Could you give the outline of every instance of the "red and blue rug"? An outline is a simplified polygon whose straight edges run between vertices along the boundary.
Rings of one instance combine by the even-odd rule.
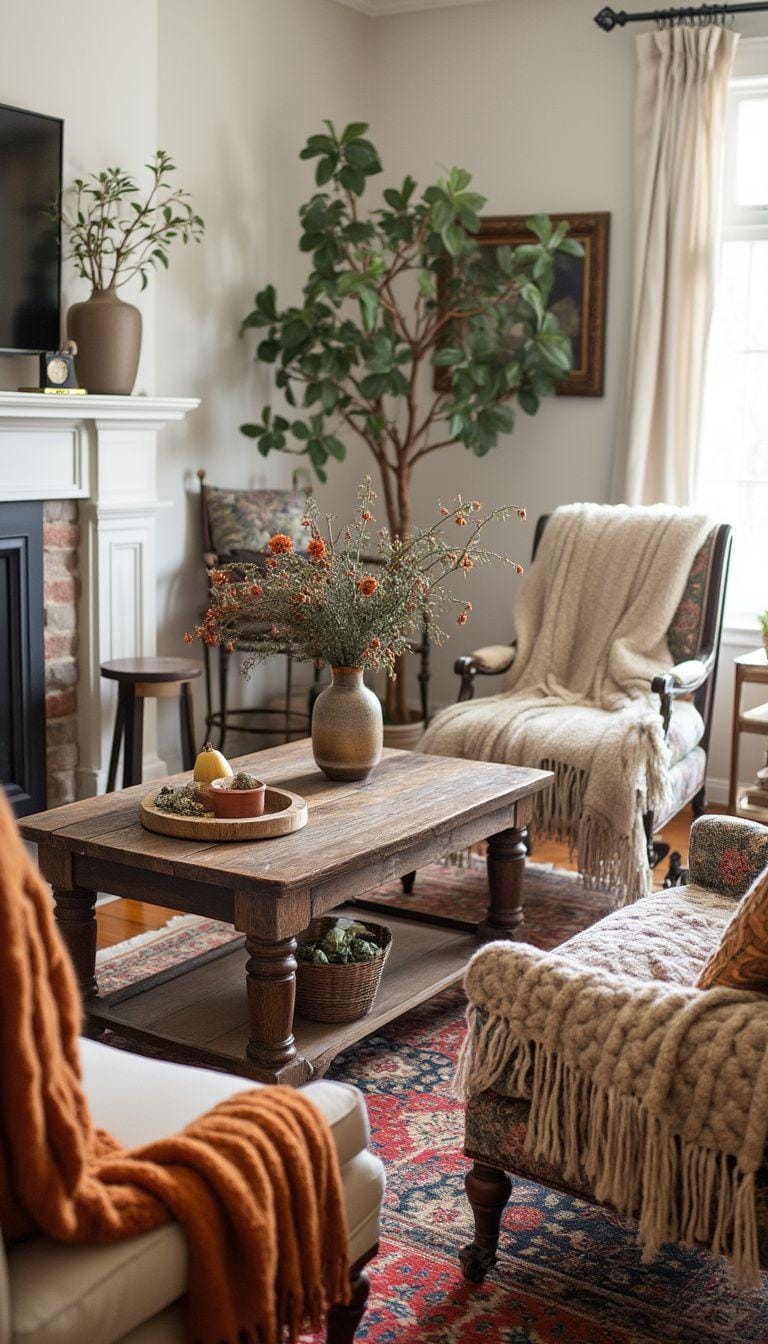
[[[328,1076],[356,1083],[366,1094],[374,1147],[386,1164],[388,1184],[381,1251],[372,1265],[369,1307],[358,1335],[359,1344],[597,1344],[765,1344],[768,1340],[768,1279],[762,1293],[737,1294],[724,1262],[672,1245],[651,1264],[643,1267],[632,1232],[611,1212],[517,1178],[504,1218],[498,1263],[481,1287],[468,1285],[458,1269],[458,1251],[471,1237],[471,1219],[462,1184],[468,1163],[462,1154],[462,1105],[450,1096],[450,1084],[463,1031],[463,995],[455,988],[417,1009],[337,1058]],[[607,911],[606,897],[585,891],[570,873],[530,865],[526,886],[527,930],[539,946],[554,946]],[[419,873],[411,902],[415,906],[478,917],[486,901],[484,865],[455,870],[436,865]],[[179,961],[226,932],[203,921],[183,927],[150,944],[154,957]],[[123,951],[119,970],[104,953],[102,968],[125,982],[148,973],[139,948],[131,955]],[[398,886],[381,891],[381,898],[403,899]]]

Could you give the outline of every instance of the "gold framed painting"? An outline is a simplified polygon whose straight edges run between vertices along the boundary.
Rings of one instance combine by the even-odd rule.
[[[574,364],[571,373],[556,382],[556,394],[562,396],[602,396],[604,392],[604,368],[610,214],[606,212],[550,214],[555,225],[564,220],[570,224],[569,236],[583,244],[583,257],[558,254],[550,305],[558,317],[561,329],[571,338]],[[482,247],[516,246],[538,241],[526,225],[526,216],[483,216],[477,240]],[[445,387],[447,383],[444,370],[437,368],[435,387]]]

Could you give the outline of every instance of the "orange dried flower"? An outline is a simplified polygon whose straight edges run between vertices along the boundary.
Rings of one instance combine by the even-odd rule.
[[[313,561],[322,561],[327,555],[327,547],[325,542],[322,537],[317,536],[312,538],[308,544],[307,549],[308,554]]]
[[[462,568],[468,571],[474,568],[474,562],[470,556],[466,553],[462,556],[461,563]]]
[[[462,513],[456,514],[455,522],[457,526],[466,526],[467,522],[466,517]]]
[[[374,636],[369,643],[371,648],[379,649],[381,646],[381,641],[378,637]]]
[[[363,509],[361,516],[364,521],[369,522],[373,520],[373,514],[367,509]]]
[[[184,637],[184,642],[187,644],[191,644],[193,641],[193,635],[188,632],[185,632]]]
[[[249,587],[249,594],[252,598],[259,599],[263,594],[263,587],[256,582]]]
[[[457,624],[462,625],[466,625],[468,618],[466,611],[462,611],[457,618]]]
[[[269,539],[268,548],[272,555],[289,554],[293,549],[293,542],[291,538],[285,534],[280,533],[276,533]]]
[[[525,521],[527,518],[527,512],[526,508],[522,507],[517,509],[517,515],[520,520]]]
[[[440,506],[440,514],[445,517],[449,515],[450,510],[443,506]]]
[[[301,526],[306,528],[307,527],[311,527],[312,523],[311,524],[311,519],[305,516],[301,520]]]
[[[226,584],[228,580],[227,574],[223,570],[215,569],[211,571],[210,576],[212,584],[219,586]]]
[[[523,565],[518,563],[516,566],[516,571],[518,575],[522,575],[524,573],[524,569]]]
[[[362,595],[368,597],[373,595],[378,588],[378,581],[371,576],[365,576],[358,581],[357,587]]]

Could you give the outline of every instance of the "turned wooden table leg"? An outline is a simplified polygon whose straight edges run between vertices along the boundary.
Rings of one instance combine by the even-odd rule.
[[[326,1344],[353,1344],[357,1330],[364,1314],[370,1289],[368,1274],[363,1270],[351,1273],[351,1295],[349,1303],[345,1305],[337,1304],[331,1307],[327,1315]]]
[[[250,1033],[246,1054],[265,1081],[298,1084],[311,1076],[311,1067],[307,1060],[297,1054],[293,1033],[297,941],[294,936],[271,942],[247,935],[246,948],[249,955],[246,970]]]
[[[54,889],[53,893],[55,904],[54,912],[59,930],[72,962],[83,999],[93,998],[98,992],[95,970],[97,927],[95,916],[96,892],[81,889],[63,890]]]
[[[526,827],[522,825],[509,828],[488,839],[487,868],[490,898],[485,920],[478,925],[477,934],[480,941],[490,941],[496,939],[517,939],[521,937],[521,928],[524,922],[523,905],[523,890],[526,854]]]

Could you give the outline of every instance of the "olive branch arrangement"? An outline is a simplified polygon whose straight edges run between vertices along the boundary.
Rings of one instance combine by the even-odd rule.
[[[143,199],[133,199],[140,189],[131,176],[117,166],[77,179],[65,195],[71,202],[66,206],[63,197],[51,209],[51,215],[61,221],[68,235],[68,249],[64,259],[74,261],[79,275],[101,291],[122,286],[136,275],[140,275],[142,290],[146,287],[150,268],[168,268],[168,249],[178,237],[184,244],[201,241],[205,230],[204,220],[193,210],[188,193],[172,185],[169,179],[177,167],[168,153],[159,149],[146,167],[151,175],[151,186]]]
[[[317,503],[309,496],[303,521],[307,531],[307,550],[297,553],[291,539],[280,532],[269,540],[267,570],[243,562],[210,571],[211,601],[201,623],[184,639],[246,650],[245,670],[289,646],[296,659],[342,667],[382,670],[394,678],[397,658],[408,649],[409,640],[425,621],[434,644],[441,645],[448,636],[440,624],[452,610],[459,625],[466,625],[473,604],[450,591],[445,582],[452,574],[468,577],[475,568],[498,560],[523,573],[520,564],[481,545],[481,535],[490,522],[526,517],[524,508],[506,506],[486,512],[480,502],[455,499],[450,507],[441,504],[438,519],[430,527],[413,531],[406,539],[393,534],[388,526],[377,527],[373,511],[376,499],[369,476],[358,488],[358,506],[351,524],[337,529],[333,516],[327,515],[321,530]]]

